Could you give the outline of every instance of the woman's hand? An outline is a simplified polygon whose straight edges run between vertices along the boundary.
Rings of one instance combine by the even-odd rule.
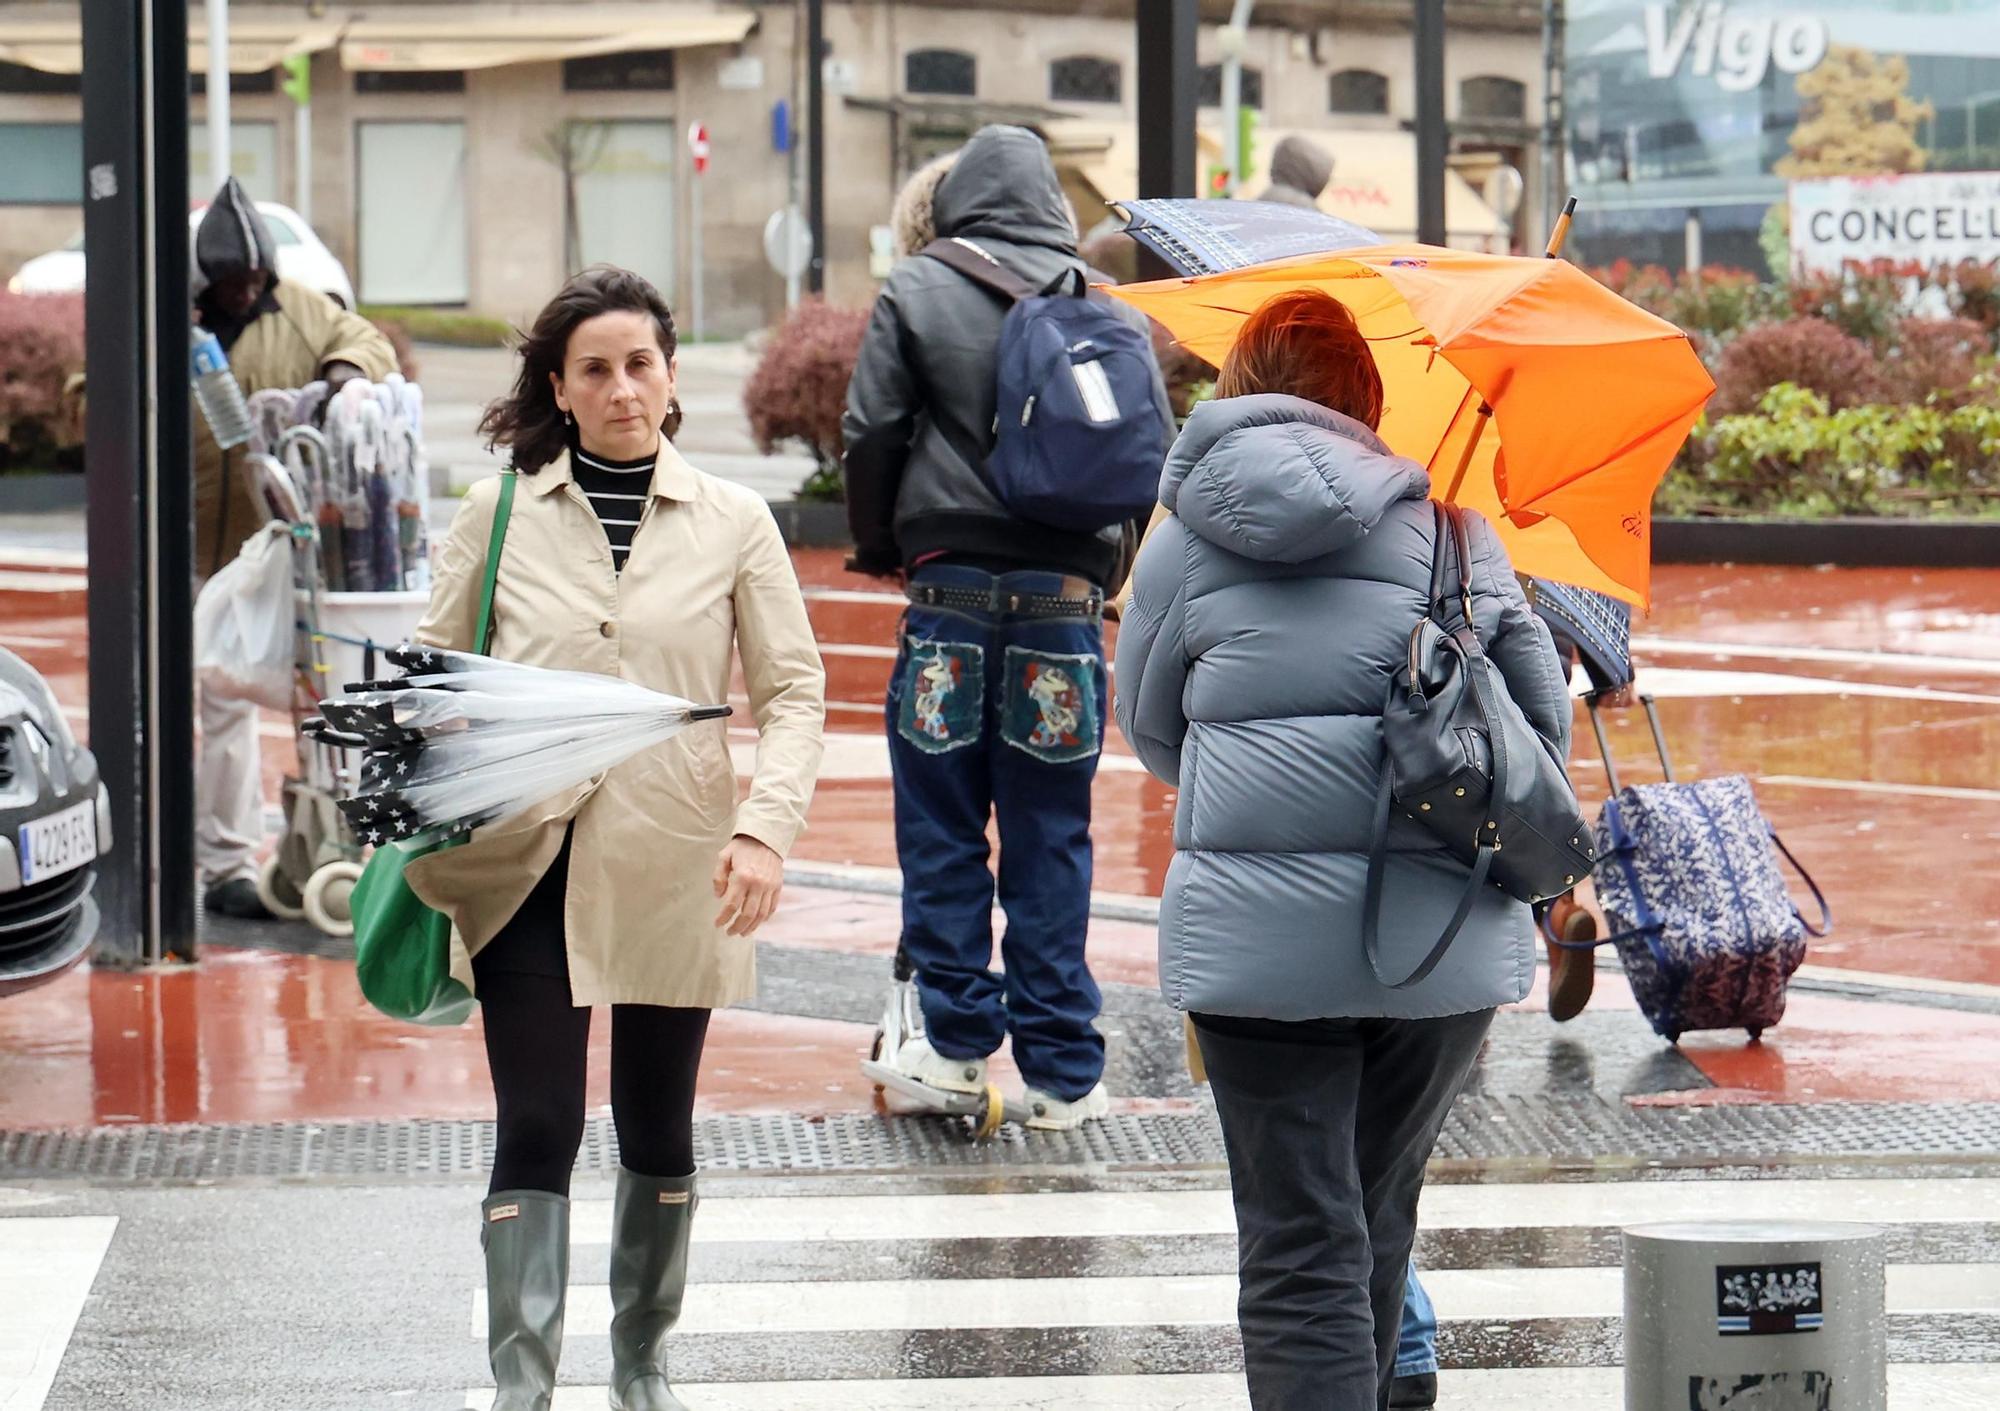
[[[723,904],[715,924],[732,936],[750,937],[774,912],[783,886],[783,860],[776,851],[754,838],[738,834],[722,852],[713,877],[714,892]]]

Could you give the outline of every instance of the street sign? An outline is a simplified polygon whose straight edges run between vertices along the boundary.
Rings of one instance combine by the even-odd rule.
[[[698,121],[690,125],[688,133],[688,142],[693,161],[693,170],[696,175],[704,174],[708,166],[710,154],[710,144],[706,126]]]
[[[802,276],[810,261],[812,252],[811,236],[805,216],[795,205],[772,212],[764,227],[763,242],[767,260],[775,272],[790,280]]]

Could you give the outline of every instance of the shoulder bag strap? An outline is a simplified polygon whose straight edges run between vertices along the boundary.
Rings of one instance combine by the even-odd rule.
[[[517,473],[511,470],[502,474],[498,500],[488,542],[475,640],[477,652],[486,654],[490,646],[493,629],[493,602],[498,572],[518,479]]]
[[[1012,303],[1039,296],[1043,292],[1002,263],[999,259],[970,240],[959,238],[935,240],[920,252],[923,256],[937,260]]]

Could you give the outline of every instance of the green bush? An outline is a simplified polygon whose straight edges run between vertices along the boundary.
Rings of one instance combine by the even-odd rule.
[[[1787,383],[1771,389],[1754,412],[1722,417],[1699,428],[1680,464],[1663,484],[1656,506],[1662,514],[1805,516],[1913,516],[1988,517],[2000,515],[2000,385],[1989,374],[1976,378],[1966,401],[1933,397],[1918,405],[1871,404],[1834,409],[1821,394]]]
[[[380,325],[397,327],[413,342],[475,348],[506,347],[513,332],[504,320],[457,310],[428,308],[363,305],[358,312]]]

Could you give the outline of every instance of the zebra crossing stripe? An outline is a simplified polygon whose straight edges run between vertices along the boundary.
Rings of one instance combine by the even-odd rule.
[[[862,1380],[681,1384],[675,1391],[703,1411],[928,1411],[947,1405],[955,1411],[1247,1411],[1249,1404],[1240,1373],[1031,1378]],[[1447,1371],[1440,1376],[1439,1411],[1609,1411],[1623,1407],[1623,1372],[1617,1368]],[[1889,1411],[1992,1411],[1997,1375],[1991,1368],[1962,1365],[1894,1365],[1889,1376]],[[603,1386],[559,1387],[551,1411],[602,1411],[608,1396]],[[490,1389],[467,1392],[465,1411],[490,1411],[495,1395]]]
[[[0,1218],[0,1339],[0,1407],[8,1411],[41,1411],[118,1223],[115,1217],[23,1217]]]
[[[1019,1239],[1102,1236],[1131,1237],[1235,1233],[1232,1209],[1226,1188],[1183,1191],[1116,1191],[941,1195],[795,1196],[704,1199],[694,1228],[696,1243],[925,1239]],[[1833,1219],[1904,1225],[1957,1223],[2000,1207],[2000,1178],[1904,1179],[1634,1182],[1569,1184],[1431,1185],[1424,1190],[1419,1224],[1425,1230],[1602,1227],[1727,1215],[1731,1218]],[[572,1242],[584,1245],[609,1243],[612,1204],[609,1200],[577,1200],[572,1211]]]
[[[677,1333],[812,1332],[1232,1325],[1236,1318],[1237,1279],[1228,1274],[695,1284],[688,1297]],[[1531,1319],[1618,1318],[1623,1314],[1623,1270],[1614,1267],[1426,1270],[1424,1285],[1443,1316],[1454,1321],[1509,1322]],[[1889,1266],[1888,1305],[1891,1313],[2000,1313],[2000,1264],[1912,1264]],[[569,1288],[569,1336],[605,1335],[612,1315],[608,1287],[588,1283]],[[485,1337],[486,1295],[474,1293],[468,1330],[471,1337]]]

